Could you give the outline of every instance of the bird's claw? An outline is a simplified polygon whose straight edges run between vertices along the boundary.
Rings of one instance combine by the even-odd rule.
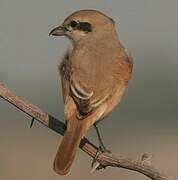
[[[90,172],[92,173],[96,171],[97,169],[98,171],[98,169],[100,165],[101,164],[97,161],[93,162],[95,161],[92,161],[92,165],[91,166],[92,168]]]

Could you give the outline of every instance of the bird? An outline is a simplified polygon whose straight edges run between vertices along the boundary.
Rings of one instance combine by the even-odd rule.
[[[132,72],[133,63],[131,55],[127,51],[121,43],[119,39],[114,20],[112,18],[97,10],[91,9],[83,9],[74,12],[67,17],[65,19],[62,24],[51,30],[49,34],[51,36],[65,36],[71,41],[72,49],[67,49],[63,59],[59,66],[60,71],[64,105],[64,111],[67,127],[64,136],[56,154],[53,165],[53,168],[56,173],[60,175],[67,175],[70,171],[72,165],[81,140],[86,134],[89,128],[94,125],[98,133],[97,124],[112,112],[121,100],[124,93],[127,88]],[[101,148],[105,149],[100,137],[99,135],[100,144]]]

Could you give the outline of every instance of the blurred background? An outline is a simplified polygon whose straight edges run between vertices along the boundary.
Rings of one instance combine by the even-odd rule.
[[[100,123],[101,132],[105,142],[106,146],[119,156],[130,157],[138,160],[144,152],[153,154],[152,162],[157,168],[175,178],[178,178],[178,173],[177,169],[178,165],[178,105],[178,21],[176,20],[178,16],[178,0],[108,0],[98,1],[93,0],[73,1],[67,0],[63,1],[55,0],[0,0],[0,81],[4,83],[17,94],[32,102],[59,119],[64,119],[61,89],[57,67],[64,52],[70,43],[66,38],[52,38],[48,36],[49,31],[64,20],[64,18],[74,11],[81,9],[96,9],[101,11],[113,18],[116,22],[116,28],[118,29],[120,38],[125,47],[130,51],[134,59],[134,67],[133,76],[128,89],[119,107],[104,121]],[[30,118],[2,100],[0,101],[0,179],[7,180],[48,180],[67,179],[69,180],[80,179],[106,180],[110,178],[115,179],[138,180],[149,179],[140,174],[122,169],[112,168],[90,174],[91,158],[79,150],[76,160],[73,166],[72,171],[68,177],[63,177],[56,175],[52,169],[53,160],[62,137],[36,122],[31,130],[30,127]],[[87,135],[93,142],[97,143],[94,129],[90,129]]]

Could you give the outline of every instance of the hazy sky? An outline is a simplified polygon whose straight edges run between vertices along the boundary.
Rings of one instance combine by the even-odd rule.
[[[19,95],[22,96],[58,118],[63,119],[63,107],[61,91],[57,66],[65,50],[69,45],[69,41],[65,38],[52,38],[48,36],[49,31],[57,25],[61,24],[65,17],[76,10],[83,9],[96,9],[101,11],[113,18],[116,22],[116,26],[119,32],[119,36],[123,44],[131,53],[134,59],[134,66],[133,77],[130,82],[129,87],[119,107],[115,110],[113,114],[100,124],[101,130],[104,137],[106,146],[116,154],[137,159],[145,152],[153,153],[153,164],[160,169],[173,176],[178,178],[178,146],[177,142],[178,136],[178,37],[178,0],[110,0],[96,1],[92,0],[74,1],[67,0],[63,1],[55,0],[0,0],[0,80],[6,84]],[[33,129],[29,129],[30,119],[25,115],[1,100],[0,107],[0,179],[7,180],[32,180],[49,180],[66,179],[71,180],[83,178],[96,180],[100,179],[104,180],[109,178],[116,179],[139,180],[148,179],[139,174],[120,169],[109,168],[104,171],[90,174],[91,159],[85,154],[79,150],[78,155],[72,169],[71,174],[67,177],[61,177],[55,174],[52,169],[53,160],[58,146],[61,140],[61,136],[49,130],[36,122]],[[88,134],[89,138],[96,142],[95,133],[92,128]]]

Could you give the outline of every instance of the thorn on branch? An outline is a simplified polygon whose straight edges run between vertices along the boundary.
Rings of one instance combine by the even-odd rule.
[[[32,128],[35,118],[33,117],[31,121],[30,128]]]

